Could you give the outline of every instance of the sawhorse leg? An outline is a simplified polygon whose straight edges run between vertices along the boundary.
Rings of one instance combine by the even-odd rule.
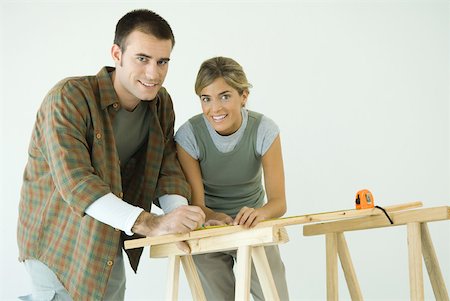
[[[338,254],[347,284],[352,300],[363,300],[362,294],[357,280],[356,275],[344,235],[341,231],[337,233],[326,233],[326,250],[327,282],[327,300],[338,300],[338,277],[337,262]]]
[[[422,267],[422,255],[421,236],[420,223],[415,222],[413,223],[407,223],[407,240],[408,244],[409,264],[409,272],[410,292],[410,296],[411,300],[416,301],[424,300],[423,274]]]
[[[337,258],[337,233],[328,233],[324,236],[326,236],[326,269],[327,301],[333,301],[338,300],[338,281]]]
[[[251,246],[242,246],[237,249],[237,258],[236,275],[235,280],[236,278],[235,293],[235,301],[246,301],[250,300],[250,288],[251,266]]]
[[[169,262],[168,269],[167,285],[166,292],[166,296],[167,300],[175,301],[178,300],[179,275],[180,260],[180,256],[174,255],[172,255],[168,257]]]
[[[422,255],[426,266],[427,270],[436,300],[449,300],[449,298],[434,248],[428,228],[427,223],[407,223],[408,239],[409,261],[410,291],[411,300],[423,300],[424,298],[423,276],[422,265]]]
[[[251,263],[253,258],[253,261],[264,296],[265,300],[280,301],[279,297],[265,251],[264,246],[255,246],[253,247],[247,246],[238,247],[237,254],[236,282],[235,293],[235,301],[246,301],[250,300]]]
[[[436,300],[449,300],[449,296],[446,287],[442,274],[435,251],[428,228],[427,223],[421,223],[421,234],[422,248],[423,256],[433,290]]]
[[[363,299],[358,280],[357,279],[353,264],[351,259],[349,250],[343,232],[338,232],[340,233],[336,233],[338,245],[338,253],[339,257],[346,281],[347,285],[352,301],[358,301]]]
[[[168,282],[166,297],[167,295],[167,300],[171,300],[174,301],[178,300],[179,274],[180,259],[183,266],[187,280],[189,284],[193,300],[200,301],[206,301],[206,299],[199,277],[194,263],[191,255],[186,255],[182,256],[178,255],[171,255],[168,257],[169,261]]]
[[[258,277],[265,299],[267,300],[280,301],[279,296],[277,290],[265,251],[264,246],[252,247],[252,257]]]

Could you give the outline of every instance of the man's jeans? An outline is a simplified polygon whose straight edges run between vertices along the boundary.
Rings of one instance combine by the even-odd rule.
[[[29,295],[19,297],[19,299],[29,301],[71,301],[73,300],[56,276],[52,270],[48,268],[45,264],[38,260],[31,259],[24,262],[25,266],[32,280],[32,293]],[[119,250],[109,278],[107,288],[105,293],[104,300],[124,300],[125,286],[126,281],[122,250]]]

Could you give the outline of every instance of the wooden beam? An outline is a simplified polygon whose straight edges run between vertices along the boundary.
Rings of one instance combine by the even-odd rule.
[[[257,225],[263,227],[263,226],[274,225],[285,226],[319,222],[346,219],[358,217],[385,215],[379,208],[371,208],[369,209],[350,209],[330,212],[310,214],[298,216],[287,217],[264,221]],[[415,208],[422,207],[422,202],[410,202],[410,203],[388,206],[383,207],[386,212],[392,212]]]
[[[326,233],[326,273],[327,295],[327,301],[338,301],[338,280],[337,257],[337,233]]]
[[[424,300],[423,272],[422,269],[422,258],[421,235],[420,224],[417,222],[407,223],[407,232],[408,252],[410,292],[410,299],[414,301],[420,301]]]
[[[249,245],[240,246],[237,250],[236,278],[235,293],[235,301],[250,301],[250,290],[251,268],[251,262],[252,264],[251,257],[252,249]]]
[[[191,255],[206,253],[211,252],[216,252],[236,249],[244,245],[256,246],[257,245],[267,245],[283,243],[287,242],[289,239],[287,232],[284,227],[272,226],[273,227],[260,228],[256,228],[245,231],[238,232],[225,235],[188,240],[187,242],[191,250]],[[185,255],[187,254],[177,248],[176,243],[167,243],[169,244],[154,245],[150,247],[150,257],[154,258],[161,257],[165,257],[173,255]]]
[[[363,298],[359,284],[356,275],[347,244],[345,238],[344,233],[338,232],[340,233],[336,233],[337,237],[337,243],[338,253],[341,264],[349,291],[352,300],[356,301],[363,300]]]
[[[166,295],[167,300],[171,300],[174,301],[178,300],[179,277],[180,257],[181,256],[169,256],[169,263],[167,281],[167,286]]]
[[[277,290],[267,258],[264,247],[262,246],[252,247],[252,253],[251,253],[253,261],[263,293],[265,300],[269,300],[278,301],[280,300]]]
[[[426,223],[422,223],[421,226],[422,251],[424,260],[436,300],[449,300],[449,296],[447,291],[446,286],[438,261],[433,244],[431,238],[428,227]]]
[[[285,226],[333,220],[345,219],[357,217],[385,215],[379,208],[372,208],[370,209],[363,209],[359,210],[353,209],[329,212],[303,215],[280,218],[261,222],[254,228],[262,228],[276,225],[281,227]],[[130,249],[148,246],[200,238],[216,236],[228,234],[240,231],[247,231],[249,230],[241,226],[214,226],[210,228],[202,229],[183,234],[171,234],[159,236],[142,238],[125,241],[125,249]],[[383,207],[387,212],[391,212],[419,207],[423,206],[421,202],[410,202],[410,203],[388,206]]]
[[[389,215],[395,224],[390,224],[390,223],[386,216],[382,215],[365,217],[324,223],[320,223],[312,225],[305,225],[303,228],[303,236],[310,236],[336,232],[340,232],[360,230],[375,228],[394,226],[402,225],[413,222],[424,222],[444,220],[450,219],[450,207],[446,206],[439,206],[441,207],[424,208],[420,209],[394,212],[391,212]]]
[[[206,301],[206,297],[199,277],[197,271],[195,264],[191,255],[186,255],[188,256],[180,256],[183,267],[191,292],[194,301]]]

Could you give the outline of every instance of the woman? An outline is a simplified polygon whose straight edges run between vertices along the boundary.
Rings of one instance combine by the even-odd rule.
[[[179,159],[186,177],[192,188],[192,204],[201,207],[206,215],[207,225],[216,225],[229,224],[253,227],[261,221],[282,216],[286,211],[284,176],[279,129],[273,121],[259,113],[248,111],[245,107],[249,94],[250,85],[241,66],[233,59],[222,57],[216,57],[203,62],[198,73],[195,85],[195,92],[200,97],[203,114],[196,115],[180,127],[175,137]],[[234,300],[234,280],[233,267],[236,256],[236,250],[193,256],[208,300]],[[284,266],[281,260],[277,245],[265,248],[277,289],[281,300],[288,300],[288,294]],[[251,292],[255,300],[265,300],[255,271],[252,266]],[[262,182],[262,169],[264,173],[265,193]],[[267,202],[264,201],[267,193]]]

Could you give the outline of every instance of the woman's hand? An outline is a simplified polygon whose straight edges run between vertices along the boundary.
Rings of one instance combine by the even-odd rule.
[[[267,218],[262,209],[263,208],[252,208],[244,206],[241,209],[234,219],[233,225],[241,225],[247,228],[253,227],[257,225],[260,221],[267,219]]]
[[[214,212],[210,214],[208,214],[208,215],[206,223],[205,222],[204,226],[211,226],[228,225],[232,225],[233,223],[233,218],[228,215],[224,213],[218,212]]]

